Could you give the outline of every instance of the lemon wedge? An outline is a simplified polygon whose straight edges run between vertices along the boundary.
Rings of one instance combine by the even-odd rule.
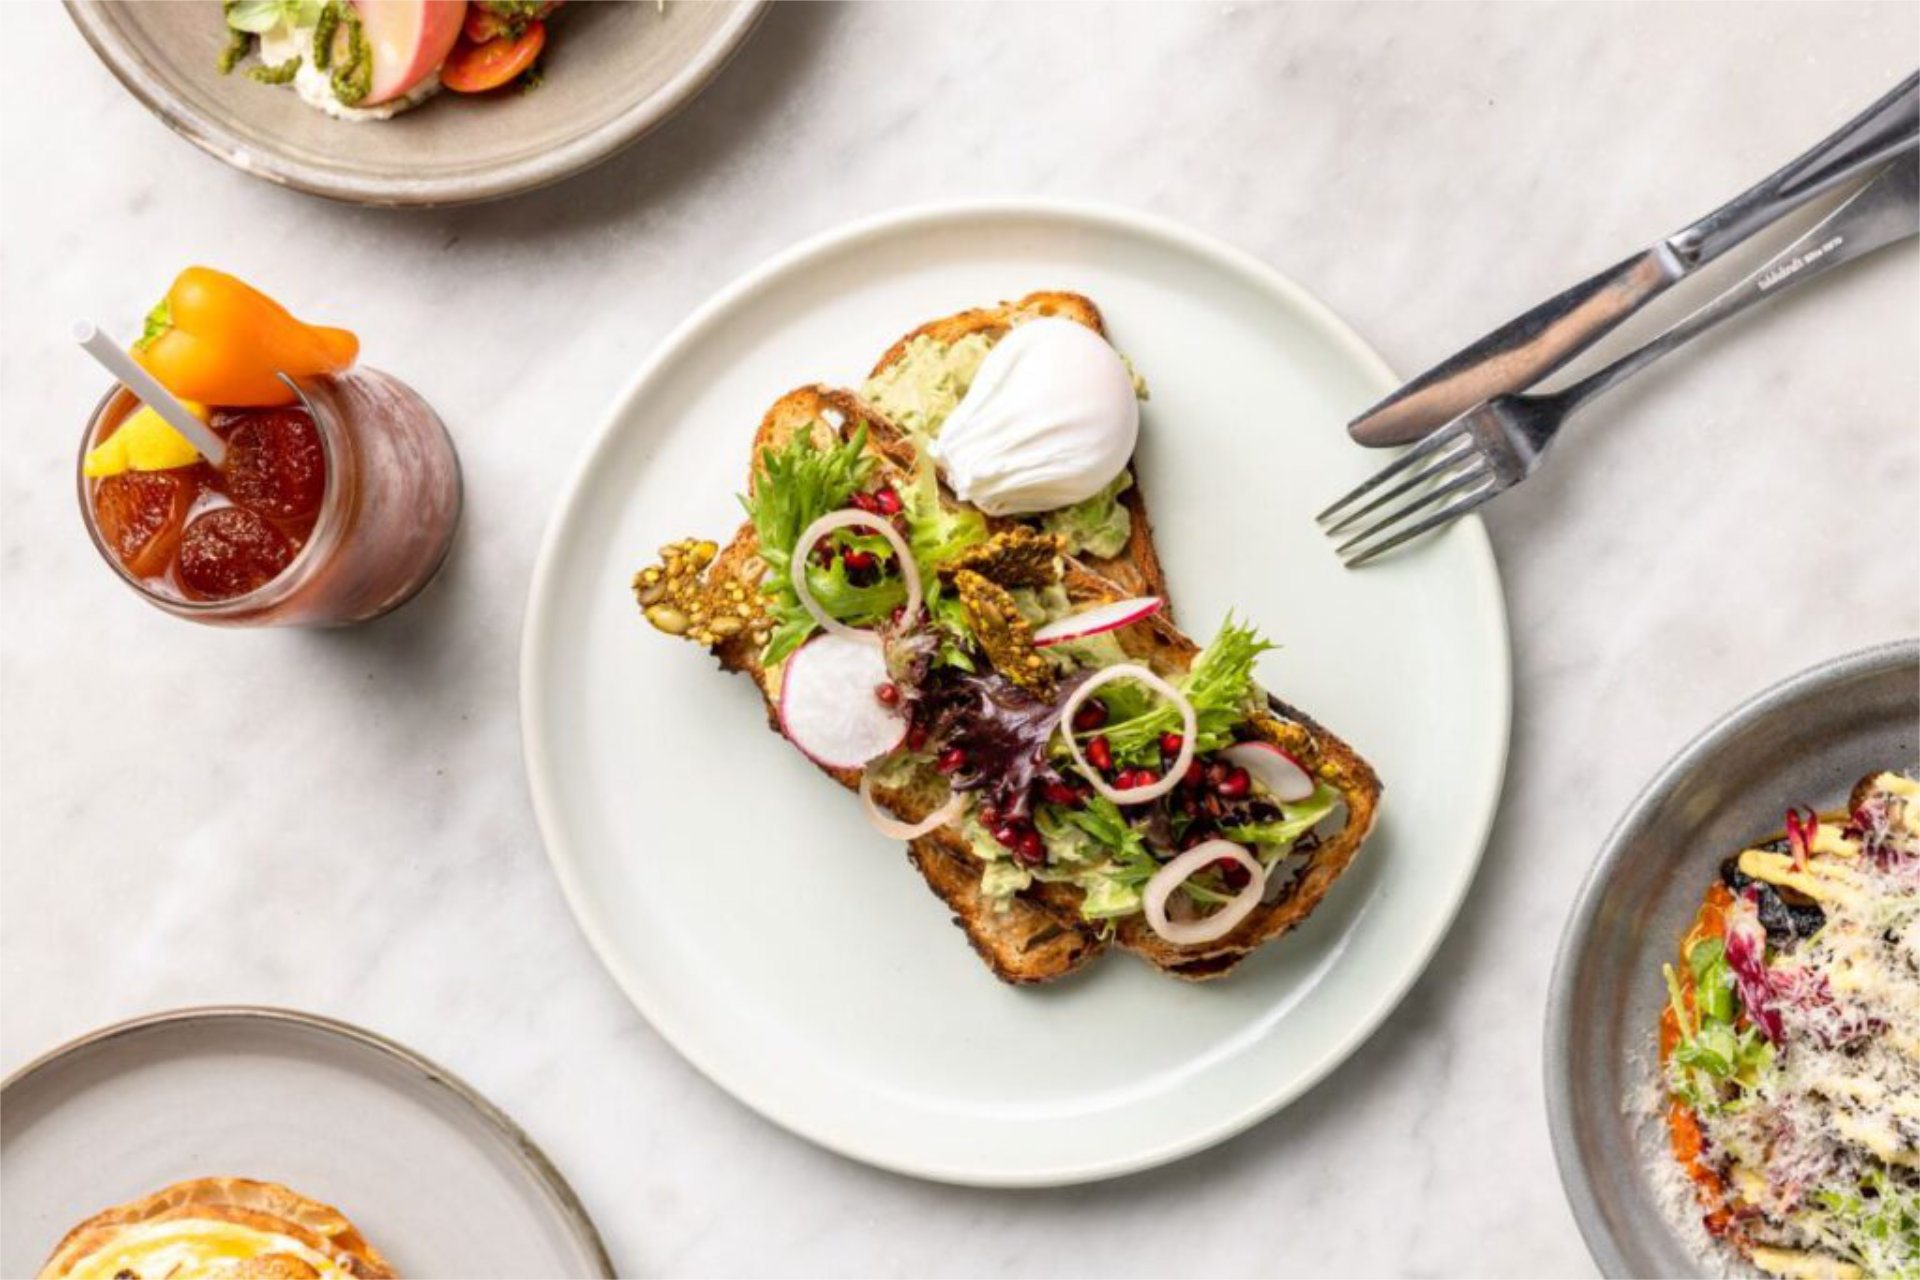
[[[154,471],[188,466],[198,460],[200,454],[191,443],[149,406],[143,405],[119,426],[106,440],[85,455],[82,473],[90,479],[117,475],[129,470]],[[211,414],[206,406],[196,402],[182,400],[182,404],[204,423]]]

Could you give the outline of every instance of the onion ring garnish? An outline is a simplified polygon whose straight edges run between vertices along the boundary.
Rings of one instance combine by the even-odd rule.
[[[1178,786],[1194,757],[1197,732],[1196,714],[1190,702],[1172,685],[1144,666],[1124,663],[1101,669],[1081,684],[1064,702],[1058,723],[1064,735],[1067,748],[1078,770],[1100,794],[1118,805],[1135,805],[1149,802],[1169,793]],[[1117,679],[1135,679],[1159,693],[1180,710],[1183,726],[1182,745],[1178,754],[1159,781],[1148,785],[1121,790],[1111,787],[1085,759],[1075,739],[1071,723],[1080,705],[1098,688]]]
[[[1159,870],[1146,885],[1143,896],[1145,919],[1157,935],[1175,946],[1188,946],[1214,941],[1232,931],[1260,902],[1265,887],[1266,871],[1242,846],[1223,839],[1211,839],[1195,846],[1174,858]],[[1223,858],[1236,862],[1250,873],[1248,883],[1224,906],[1213,914],[1193,921],[1172,921],[1166,911],[1169,898],[1192,875]]]
[[[917,617],[922,600],[920,575],[907,544],[890,522],[883,517],[853,509],[847,509],[822,516],[806,528],[797,540],[791,557],[790,579],[800,602],[811,617],[824,631],[844,636],[873,635],[871,630],[851,627],[830,617],[811,594],[806,571],[810,553],[823,536],[843,528],[860,527],[879,533],[895,551],[901,574],[907,589],[907,599],[901,615],[905,626]]]
[[[955,791],[947,801],[920,822],[911,824],[900,821],[885,813],[872,797],[872,772],[863,770],[858,790],[870,820],[876,828],[889,837],[901,840],[912,840],[943,826],[958,816],[964,807],[965,795]]]

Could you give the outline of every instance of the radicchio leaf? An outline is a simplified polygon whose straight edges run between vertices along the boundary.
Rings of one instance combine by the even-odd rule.
[[[950,779],[955,791],[983,793],[984,802],[1008,817],[1024,817],[1029,812],[1033,785],[1064,780],[1049,760],[1048,746],[1066,700],[1086,676],[1061,679],[1053,699],[1036,698],[996,672],[969,673],[942,667],[931,672],[919,691],[925,708],[923,723],[930,724],[932,741],[939,750],[961,749],[967,761]]]
[[[1785,1032],[1780,1014],[1774,1003],[1774,993],[1765,961],[1766,933],[1758,914],[1758,894],[1750,887],[1730,905],[1725,914],[1724,939],[1726,960],[1734,975],[1742,1004],[1748,1015],[1774,1045],[1783,1045]]]

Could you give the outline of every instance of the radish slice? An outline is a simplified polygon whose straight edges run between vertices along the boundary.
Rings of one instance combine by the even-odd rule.
[[[1064,703],[1059,722],[1069,752],[1078,769],[1098,792],[1118,805],[1134,805],[1148,802],[1168,793],[1178,786],[1194,756],[1197,721],[1193,706],[1177,689],[1147,668],[1136,664],[1118,664],[1100,670],[1077,688]],[[1119,679],[1134,679],[1155,690],[1180,710],[1183,725],[1182,746],[1176,758],[1159,781],[1149,785],[1121,790],[1111,787],[1083,756],[1071,727],[1078,708],[1099,687]]]
[[[959,792],[954,792],[947,801],[919,823],[910,824],[898,820],[883,811],[872,797],[872,776],[870,772],[864,772],[859,787],[859,792],[870,820],[876,828],[889,837],[902,840],[912,840],[943,826],[960,815],[966,798]]]
[[[848,626],[829,616],[811,594],[806,569],[811,551],[822,537],[843,528],[866,528],[878,533],[886,539],[896,554],[898,565],[907,588],[907,599],[901,617],[908,623],[917,617],[922,600],[920,575],[907,544],[890,522],[882,517],[850,508],[820,517],[804,530],[796,542],[791,558],[790,580],[802,605],[823,630],[836,636],[873,638],[873,631]]]
[[[1266,870],[1241,846],[1222,839],[1212,839],[1195,846],[1171,860],[1154,875],[1144,890],[1144,913],[1149,926],[1166,941],[1179,947],[1211,942],[1229,933],[1259,904],[1265,885]],[[1167,914],[1167,904],[1173,892],[1204,867],[1223,858],[1236,862],[1249,872],[1249,882],[1227,904],[1209,916],[1189,921],[1172,921]]]
[[[858,768],[899,746],[907,733],[906,719],[879,701],[875,689],[890,679],[881,642],[871,634],[855,632],[852,636],[820,635],[800,647],[786,660],[778,710],[783,733],[812,760],[829,768]]]
[[[1224,749],[1217,753],[1221,760],[1247,770],[1253,780],[1279,801],[1289,803],[1307,800],[1316,791],[1316,783],[1301,765],[1277,747],[1265,742],[1246,742]]]
[[[1160,610],[1163,602],[1157,597],[1138,597],[1097,606],[1057,620],[1036,630],[1033,635],[1033,645],[1042,647],[1085,638],[1111,631],[1148,617]]]

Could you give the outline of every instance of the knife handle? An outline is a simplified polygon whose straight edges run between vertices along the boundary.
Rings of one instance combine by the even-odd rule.
[[[1826,139],[1767,178],[1664,242],[1688,272],[1710,261],[1801,204],[1901,150],[1920,144],[1920,72],[1916,72]]]

